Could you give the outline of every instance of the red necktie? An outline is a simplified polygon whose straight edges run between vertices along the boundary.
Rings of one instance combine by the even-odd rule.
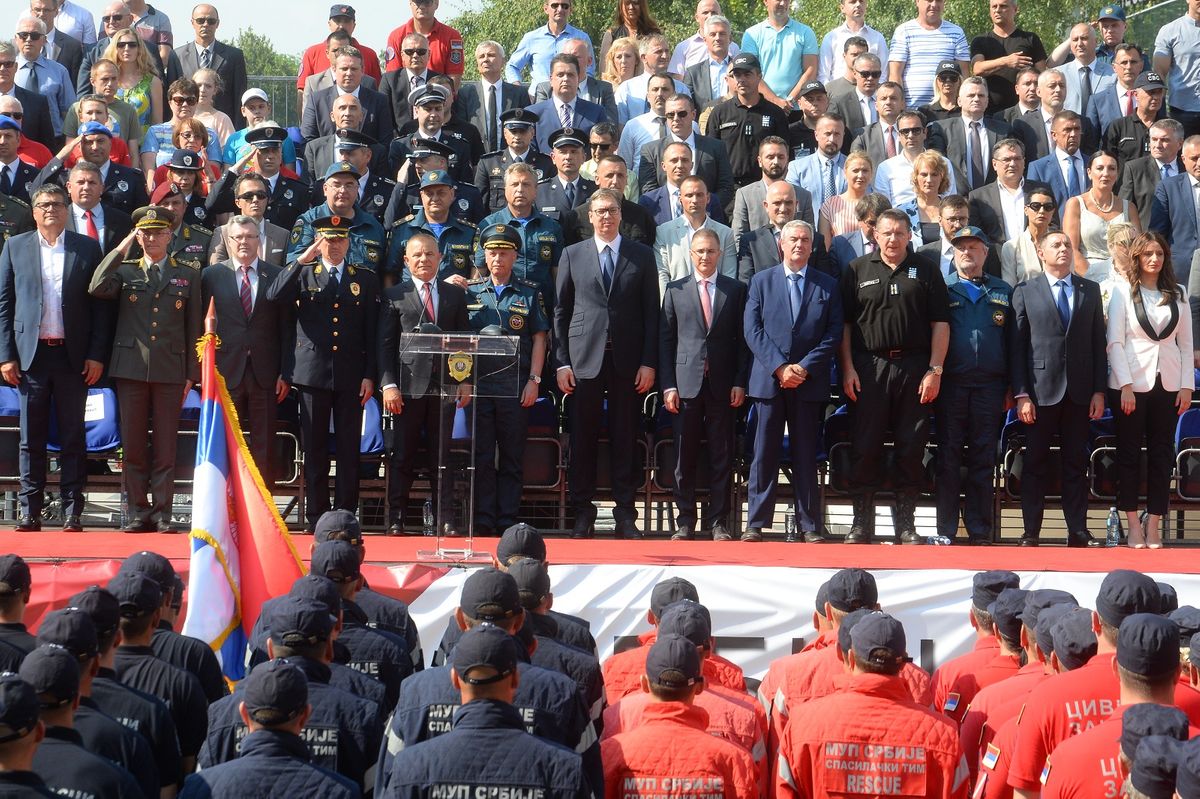
[[[1126,93],[1127,101],[1125,115],[1130,117],[1134,112],[1134,93],[1130,91]]]
[[[86,230],[86,234],[94,240],[98,242],[100,241],[99,233],[95,223],[94,212],[90,210],[85,210]]]
[[[429,322],[436,323],[436,320],[432,298],[432,291],[430,286],[427,282],[422,288],[424,295],[424,308]]]
[[[710,281],[703,278],[700,282],[700,291],[701,305],[706,327],[710,329],[712,321],[712,303],[708,288]]]
[[[240,285],[240,300],[247,320],[251,317],[253,308],[253,297],[251,285],[249,279],[249,267],[243,265],[240,269],[242,275],[242,279]]]
[[[895,157],[896,153],[895,136],[895,128],[889,126],[887,130],[886,144],[887,154],[889,158]]]

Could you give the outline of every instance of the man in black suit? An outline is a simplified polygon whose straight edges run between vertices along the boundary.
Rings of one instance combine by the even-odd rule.
[[[598,188],[594,182],[580,177],[579,171],[585,159],[584,151],[586,132],[573,128],[564,128],[550,134],[551,157],[557,173],[542,179],[538,185],[535,205],[541,213],[562,224],[566,213],[584,203]]]
[[[687,94],[677,94],[666,101],[665,110],[667,133],[660,138],[642,146],[638,168],[638,184],[642,194],[647,194],[665,183],[662,160],[664,150],[670,143],[681,142],[687,144],[693,153],[693,173],[704,180],[710,194],[716,197],[728,218],[732,211],[735,187],[727,153],[722,141],[695,133],[696,106]]]
[[[379,89],[385,96],[392,114],[393,130],[398,131],[408,122],[413,119],[411,94],[417,89],[425,86],[430,78],[442,74],[428,69],[429,55],[429,45],[427,39],[421,34],[413,32],[407,35],[403,40],[399,56],[403,68],[385,73],[382,77]]]
[[[46,57],[62,65],[67,71],[73,87],[77,79],[83,58],[83,46],[80,40],[55,28],[55,23],[60,7],[60,0],[31,0],[28,14],[41,20],[45,25],[47,30],[44,47]]]
[[[586,538],[594,536],[596,474],[602,405],[606,396],[614,513],[618,538],[641,538],[636,522],[635,492],[638,484],[636,446],[640,397],[652,388],[658,363],[659,288],[652,249],[625,239],[619,234],[621,196],[611,189],[599,189],[591,197],[588,208],[595,237],[566,248],[560,256],[557,281],[558,302],[554,321],[558,388],[566,395],[572,395],[570,489],[575,518],[571,537]]]
[[[854,62],[855,85],[851,91],[842,93],[836,96],[830,95],[829,110],[838,113],[845,121],[847,131],[856,131],[867,128],[877,121],[879,114],[876,106],[875,95],[879,87],[882,67],[879,57],[874,54],[867,52],[858,56]],[[849,136],[846,144],[849,146]]]
[[[991,157],[993,147],[1002,139],[1007,138],[1011,127],[997,119],[985,116],[989,95],[987,84],[983,77],[973,76],[963,80],[958,93],[958,103],[962,113],[948,119],[933,121],[930,126],[927,146],[946,155],[956,172],[955,185],[964,189],[964,194],[996,179]]]
[[[92,302],[87,289],[102,254],[99,245],[88,237],[66,231],[69,198],[59,185],[48,185],[34,191],[34,218],[38,230],[12,237],[0,253],[0,377],[20,391],[21,437],[19,458],[21,478],[19,531],[40,531],[44,493],[51,401],[55,406],[59,440],[60,483],[65,517],[63,530],[81,531],[86,465],[84,414],[88,386],[95,384],[103,372],[111,325],[107,304]]]
[[[329,509],[330,423],[332,416],[336,471],[334,507],[354,512],[357,507],[362,418],[362,410],[375,388],[380,280],[370,268],[348,262],[349,242],[349,217],[324,216],[312,220],[314,239],[307,249],[279,273],[266,292],[266,301],[296,306],[294,357],[284,361],[283,380],[300,388],[302,446],[304,451],[306,531],[312,532],[319,517]]]
[[[1013,293],[1014,337],[1010,353],[1010,376],[1019,419],[1027,426],[1021,486],[1021,497],[1024,531],[1019,544],[1037,547],[1043,522],[1047,477],[1047,464],[1052,438],[1060,437],[1062,504],[1068,532],[1068,547],[1101,545],[1087,532],[1087,478],[1089,419],[1098,419],[1103,414],[1107,369],[1104,312],[1099,285],[1072,274],[1073,250],[1067,234],[1051,231],[1037,245],[1046,275],[1017,285]]]
[[[527,107],[530,103],[529,94],[523,86],[502,81],[506,61],[503,48],[495,41],[485,41],[478,44],[475,50],[475,57],[480,76],[479,80],[463,83],[456,95],[451,114],[453,118],[474,125],[481,135],[487,153],[495,153],[504,146],[503,119],[505,113]]]
[[[709,501],[699,529],[715,541],[732,540],[728,525],[734,443],[733,419],[745,400],[750,358],[743,334],[743,318],[747,288],[735,279],[718,273],[722,250],[718,234],[703,227],[692,236],[689,252],[695,273],[668,283],[664,291],[660,331],[661,388],[664,406],[671,414],[676,458],[674,495],[678,514],[672,540],[692,540],[697,528],[696,495],[696,468],[702,451],[707,453],[709,462]]]
[[[628,184],[628,170],[623,158],[618,155],[613,154],[600,157],[595,174],[596,187],[614,190],[621,196],[621,220],[619,231],[622,237],[653,247],[656,236],[656,224],[652,215],[642,206],[625,198],[625,191]],[[592,238],[594,234],[586,201],[564,215],[561,225],[565,243],[569,245]]]
[[[18,158],[18,151],[22,134],[19,122],[7,116],[0,115],[0,193],[20,200],[26,203],[30,203],[30,191],[37,176],[36,168]]]
[[[796,215],[797,206],[796,189],[792,184],[781,180],[767,188],[763,206],[767,224],[756,229],[748,231],[739,238],[738,259],[738,278],[747,285],[756,273],[765,271],[782,262],[782,253],[779,242],[784,226],[794,219],[801,218]],[[814,265],[825,271],[824,265],[826,248],[818,240],[814,245]],[[822,257],[815,257],[819,251]]]
[[[338,143],[344,136],[338,135],[345,131],[361,132],[363,118],[362,107],[358,99],[352,95],[346,94],[338,97],[334,100],[330,114],[331,119],[336,127],[335,132],[306,143],[304,155],[307,172],[313,176],[323,176],[335,161],[341,160],[338,150]],[[387,145],[372,141],[370,148],[372,155],[370,166],[372,172],[395,174],[389,171],[387,152]]]
[[[113,135],[104,124],[93,121],[80,126],[80,136],[67,136],[67,141],[54,158],[50,160],[33,181],[33,189],[45,182],[55,182],[65,187],[67,182],[67,171],[64,167],[64,160],[78,143],[81,155],[80,162],[89,162],[97,167],[104,191],[104,202],[129,216],[138,208],[150,203],[142,171],[110,161]]]
[[[904,88],[898,83],[885,81],[875,90],[874,97],[877,122],[853,131],[850,151],[865,150],[872,159],[877,171],[883,162],[901,153],[904,147],[897,126],[899,116],[905,109],[905,101]]]
[[[701,33],[704,39],[706,54],[700,61],[687,68],[683,76],[683,81],[700,112],[721,98],[725,92],[724,80],[732,60],[730,52],[731,36],[731,23],[727,18],[717,13],[707,17],[701,27]]]
[[[917,248],[916,254],[922,256],[935,265],[943,278],[955,274],[954,257],[954,248],[951,241],[954,234],[971,223],[970,205],[967,199],[960,195],[952,194],[942,198],[939,204],[939,215],[940,235],[938,239]],[[1001,265],[995,248],[989,248],[984,267],[986,273],[999,277],[1001,273]]]
[[[306,142],[335,132],[331,114],[333,101],[343,93],[356,94],[362,107],[363,115],[362,131],[377,141],[390,141],[393,133],[393,117],[386,98],[382,93],[362,86],[362,55],[355,47],[343,47],[338,50],[332,67],[335,85],[314,94],[312,101],[305,107],[301,124],[301,133]]]
[[[24,136],[52,150],[55,146],[55,135],[47,98],[14,84],[17,71],[16,49],[10,41],[0,41],[0,95],[8,95],[14,97],[21,105],[23,116],[19,127]]]
[[[132,219],[128,214],[104,201],[102,180],[99,167],[88,161],[80,160],[72,167],[66,180],[66,187],[71,203],[67,213],[66,230],[88,236],[100,245],[102,253],[107,253],[116,247],[132,231]]]
[[[449,443],[452,414],[443,413],[441,393],[442,383],[438,376],[440,359],[405,352],[402,336],[430,323],[443,331],[465,331],[470,329],[467,308],[467,291],[452,283],[438,280],[437,275],[442,260],[437,241],[431,234],[421,231],[412,235],[405,246],[404,261],[409,276],[384,293],[377,358],[383,394],[384,410],[398,416],[397,431],[388,465],[388,535],[419,535],[421,528],[405,528],[405,514],[409,494],[416,472],[418,450],[423,434],[432,463],[439,463],[438,452]],[[431,487],[438,498],[439,515],[446,518],[452,497],[441,491],[435,478]],[[471,385],[465,382],[459,385],[458,405],[463,408],[471,399]]]
[[[615,98],[614,86],[609,82],[593,76],[593,57],[590,43],[580,38],[572,38],[559,41],[557,54],[574,55],[579,63],[579,74],[585,76],[578,82],[577,97],[600,107],[603,112],[603,120],[615,125],[618,121],[618,110]],[[550,99],[552,92],[550,80],[543,80],[531,91],[534,105]]]
[[[238,214],[223,227],[230,259],[204,268],[201,273],[202,300],[205,308],[214,302],[221,346],[217,351],[217,365],[224,379],[245,433],[249,433],[249,448],[266,486],[272,486],[274,473],[272,458],[277,414],[276,405],[287,396],[289,385],[283,378],[283,354],[294,358],[294,330],[293,309],[287,304],[266,300],[267,291],[281,271],[281,267],[258,260],[261,242],[259,224],[254,218]]]
[[[971,225],[981,228],[991,245],[989,252],[999,248],[1007,241],[1015,238],[1025,228],[1026,220],[1024,209],[1027,195],[1035,188],[1050,188],[1035,181],[1026,181],[1024,177],[1025,166],[1024,145],[1016,138],[1005,138],[991,148],[990,162],[996,179],[970,192],[968,197]]]
[[[1129,161],[1124,165],[1118,191],[1119,196],[1132,202],[1138,208],[1139,216],[1148,220],[1156,189],[1163,179],[1182,173],[1183,167],[1179,157],[1183,142],[1183,126],[1176,120],[1165,118],[1155,122],[1149,129],[1149,155]]]
[[[214,107],[228,115],[238,129],[245,128],[245,122],[239,112],[240,99],[248,86],[247,72],[244,54],[240,49],[216,40],[220,19],[216,7],[210,4],[198,4],[191,10],[191,24],[195,34],[193,41],[175,48],[184,74],[191,78],[198,69],[205,68],[214,70],[222,81],[223,88],[214,101]],[[45,2],[48,0],[34,0],[38,2]]]
[[[1037,110],[1039,103],[1037,89],[1039,70],[1031,66],[1017,71],[1015,78],[1015,89],[1018,100],[1016,104],[1004,110],[999,116],[1003,121],[1016,128],[1016,121],[1026,113]],[[1014,135],[1018,132],[1014,129]]]
[[[435,141],[448,149],[448,170],[457,183],[471,183],[474,174],[469,143],[459,137],[452,137],[442,130],[450,111],[450,99],[445,89],[434,84],[415,89],[410,96],[416,129],[409,133],[398,132],[389,145],[389,168],[398,173],[403,167],[408,156],[419,148],[419,142]],[[401,180],[402,186],[407,184]]]

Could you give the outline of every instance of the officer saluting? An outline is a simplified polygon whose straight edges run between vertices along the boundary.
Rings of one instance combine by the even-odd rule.
[[[172,215],[171,236],[167,249],[169,255],[179,263],[192,267],[198,270],[207,264],[207,254],[210,247],[212,231],[198,224],[183,221],[187,206],[183,193],[176,184],[168,181],[157,186],[151,198],[151,204],[166,209]],[[135,245],[131,252],[131,257],[141,256],[141,250]]]
[[[292,375],[284,375],[285,381],[299,387],[301,400],[301,434],[305,453],[306,529],[311,532],[320,516],[330,508],[328,491],[330,418],[332,413],[336,456],[335,507],[353,511],[357,507],[362,408],[373,393],[376,368],[376,337],[379,308],[379,281],[374,272],[349,258],[351,220],[338,216],[321,216],[310,221],[316,239],[277,276],[267,293],[268,301],[296,302],[297,337]]]
[[[266,221],[290,231],[298,217],[310,208],[310,188],[305,183],[281,174],[282,158],[282,146],[288,135],[286,130],[278,126],[268,125],[255,128],[246,134],[244,140],[249,145],[244,156],[213,185],[205,202],[209,218],[222,213],[236,213],[234,190],[238,178],[247,171],[256,172],[265,179],[269,196],[269,204],[265,214]]]
[[[372,146],[376,143],[374,139],[366,134],[352,129],[339,129],[335,139],[334,148],[339,158],[348,161],[360,171],[360,196],[356,207],[374,217],[382,224],[385,217],[386,207],[396,187],[396,183],[383,174],[371,171],[373,156]]]
[[[178,262],[166,252],[175,216],[166,208],[152,205],[138,209],[133,215],[134,229],[98,266],[89,285],[89,294],[100,299],[116,301],[116,329],[108,373],[116,382],[124,460],[123,485],[133,517],[124,529],[130,532],[169,531],[173,497],[175,458],[180,407],[188,391],[199,381],[199,366],[194,346],[202,331],[202,310],[199,269]],[[125,260],[136,237],[144,254],[138,259]],[[146,420],[152,420],[152,435],[147,440]]]
[[[538,117],[524,108],[509,109],[500,115],[506,148],[485,155],[475,169],[475,186],[483,196],[486,213],[493,213],[505,207],[505,174],[508,166],[514,163],[528,163],[537,174],[536,182],[555,173],[554,164],[547,155],[531,149]]]
[[[514,225],[498,223],[486,227],[479,236],[489,276],[470,282],[467,308],[471,328],[479,332],[493,325],[519,338],[518,374],[504,373],[504,388],[515,386],[520,395],[513,397],[487,396],[504,391],[488,391],[486,377],[480,377],[474,430],[476,482],[475,534],[491,535],[516,523],[523,483],[523,460],[529,409],[537,399],[548,345],[549,322],[544,311],[544,303],[537,285],[513,277],[513,266],[521,246],[521,237]],[[499,450],[499,470],[495,467],[497,446]]]

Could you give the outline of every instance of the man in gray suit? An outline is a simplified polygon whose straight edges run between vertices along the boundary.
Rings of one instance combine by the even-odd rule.
[[[463,83],[456,94],[451,112],[452,118],[474,125],[481,135],[486,153],[495,153],[504,146],[501,118],[505,112],[526,107],[531,103],[527,91],[522,85],[503,82],[503,76],[506,59],[504,48],[495,41],[488,40],[479,43],[475,50],[475,57],[481,79]]]
[[[590,45],[578,38],[565,40],[558,46],[558,54],[574,54],[579,60],[581,74],[587,75],[586,79],[579,82],[577,97],[601,106],[607,119],[615,125],[618,121],[618,113],[612,83],[591,76],[593,60]],[[550,99],[551,93],[550,81],[542,81],[536,86],[533,103],[538,103]]]
[[[738,189],[735,196],[731,227],[738,238],[769,223],[768,214],[764,206],[768,188],[775,183],[784,180],[790,159],[790,148],[783,138],[776,136],[767,136],[759,144],[757,160],[763,175],[762,179]],[[815,226],[811,192],[795,186],[795,217]]]
[[[266,179],[256,173],[250,172],[239,176],[234,184],[233,199],[237,214],[254,220],[259,230],[257,257],[263,262],[279,266],[284,265],[289,244],[289,231],[266,220],[265,215],[270,199],[270,189]],[[226,232],[227,225],[220,225],[214,231],[207,263],[211,265],[230,259],[230,251],[227,245]]]
[[[716,196],[727,216],[733,203],[735,186],[729,160],[723,144],[720,140],[697,133],[694,126],[697,115],[694,102],[687,95],[677,94],[666,101],[665,112],[667,132],[660,139],[646,143],[641,149],[638,170],[638,185],[642,194],[647,194],[665,183],[665,176],[661,164],[663,151],[672,142],[685,142],[693,152],[693,174],[703,179],[710,193]]]
[[[191,10],[191,23],[195,34],[194,40],[175,49],[185,76],[192,77],[198,69],[207,68],[216,71],[224,87],[213,103],[215,109],[226,113],[239,129],[245,126],[239,110],[240,99],[248,86],[246,65],[244,55],[240,49],[216,40],[220,19],[216,8],[209,4],[198,4]]]
[[[747,231],[738,237],[737,275],[741,281],[748,284],[755,273],[771,268],[783,260],[778,242],[783,226],[796,218],[811,224],[811,197],[807,199],[808,219],[801,215],[797,197],[801,194],[808,195],[807,191],[800,189],[785,181],[781,180],[771,184],[760,204],[761,225]],[[814,266],[822,269],[825,259],[826,245],[814,233]]]
[[[273,450],[277,404],[286,397],[290,387],[282,378],[284,352],[290,356],[293,349],[294,321],[286,303],[278,303],[266,299],[267,291],[281,270],[280,266],[260,260],[260,219],[238,213],[223,226],[226,245],[232,257],[203,270],[201,274],[202,308],[214,303],[221,346],[217,351],[217,366],[225,381],[245,434],[249,433],[249,449],[267,487],[271,487],[274,473],[271,454]],[[257,192],[266,194],[260,186]]]
[[[957,97],[962,114],[932,122],[929,128],[927,147],[945,154],[956,172],[955,184],[965,192],[977,189],[996,178],[996,173],[992,166],[991,152],[995,145],[1010,134],[1011,127],[998,119],[985,116],[989,99],[987,84],[983,77],[971,76],[962,81]]]
[[[170,211],[158,206],[145,206],[134,213],[134,231],[98,265],[88,289],[93,297],[116,303],[116,331],[108,375],[116,381],[124,459],[123,484],[132,516],[123,528],[126,532],[170,532],[179,410],[186,395],[199,380],[199,366],[194,346],[201,333],[203,313],[198,269],[177,263],[168,253],[174,219]],[[136,237],[144,255],[139,259],[125,260]],[[147,420],[151,420],[152,434],[147,437]],[[151,503],[147,501],[148,490],[154,495]]]
[[[106,360],[110,321],[108,304],[92,302],[86,288],[102,255],[99,245],[86,236],[66,231],[69,198],[59,186],[50,183],[33,192],[34,220],[38,230],[11,237],[0,252],[0,377],[20,391],[21,435],[19,460],[21,478],[19,531],[40,531],[47,459],[47,440],[53,399],[61,449],[59,460],[65,531],[82,531],[80,516],[83,510],[86,467],[84,412],[88,387],[99,380]]]
[[[900,153],[904,146],[898,131],[898,118],[905,109],[904,89],[900,84],[886,80],[878,86],[873,95],[877,121],[862,128],[854,129],[852,136],[851,151],[865,150],[876,166],[877,172],[881,164]]]
[[[700,112],[720,99],[725,94],[725,77],[732,59],[730,51],[731,37],[731,23],[727,18],[718,14],[713,14],[705,19],[701,29],[704,39],[707,52],[703,59],[686,70],[683,79]]]

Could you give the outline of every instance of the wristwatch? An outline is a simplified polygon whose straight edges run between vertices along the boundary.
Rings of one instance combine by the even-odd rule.
[[[943,373],[943,366],[939,365],[930,365],[928,371],[940,377]]]
[[[541,384],[542,380],[543,379],[539,376],[531,373],[528,379],[536,384]]]

